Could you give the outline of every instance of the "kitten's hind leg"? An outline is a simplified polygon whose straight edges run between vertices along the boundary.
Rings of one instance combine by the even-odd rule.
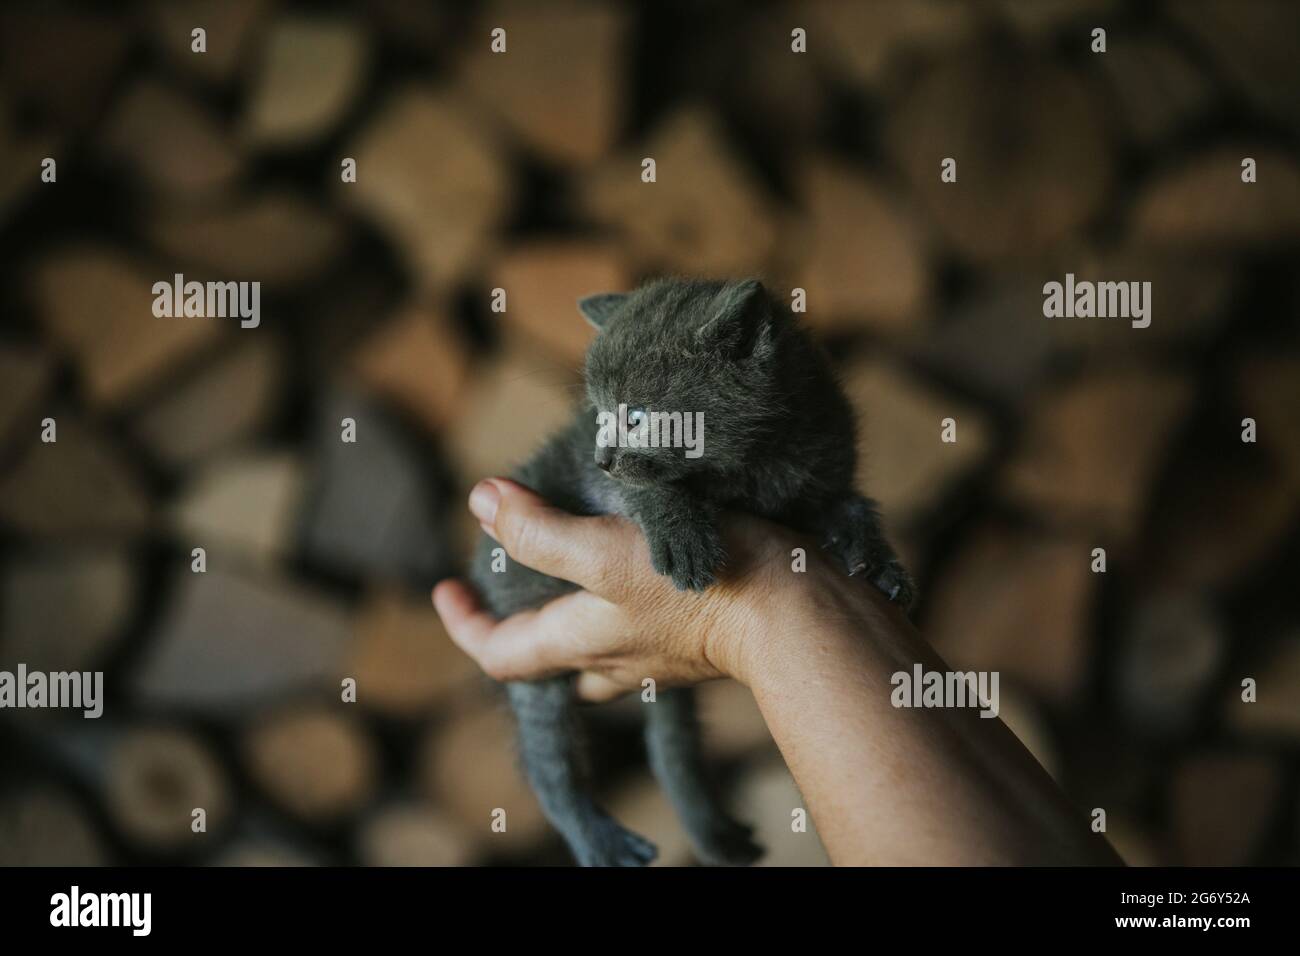
[[[685,828],[700,859],[708,865],[748,865],[757,860],[764,850],[753,841],[751,828],[732,819],[725,811],[707,785],[703,764],[693,688],[680,688],[661,692],[653,703],[645,704],[649,709],[646,728],[647,749],[652,770],[667,794]]]
[[[655,858],[656,848],[649,841],[624,828],[595,803],[589,792],[586,750],[571,679],[563,677],[534,682],[513,682],[506,685],[508,697],[517,719],[521,755],[529,781],[549,821],[562,834],[581,866],[643,866]]]
[[[851,576],[863,576],[893,601],[905,608],[909,608],[915,596],[915,586],[910,576],[902,566],[884,535],[875,501],[853,493],[842,498],[832,506],[823,518],[825,533],[823,547],[838,555]]]

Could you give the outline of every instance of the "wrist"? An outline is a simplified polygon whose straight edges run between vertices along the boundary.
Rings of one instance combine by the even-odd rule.
[[[746,625],[735,628],[725,658],[729,675],[756,692],[796,682],[810,656],[835,657],[846,651],[867,649],[879,659],[911,659],[917,652],[917,636],[903,612],[878,591],[859,578],[849,578],[837,568],[827,566],[798,575],[788,585],[762,589],[746,612]]]
[[[709,651],[716,665],[727,676],[752,689],[780,681],[798,648],[807,646],[813,630],[822,628],[819,607],[824,607],[812,593],[822,586],[813,580],[804,579],[786,586],[755,589],[746,601],[735,603],[729,626],[721,627],[719,637]]]

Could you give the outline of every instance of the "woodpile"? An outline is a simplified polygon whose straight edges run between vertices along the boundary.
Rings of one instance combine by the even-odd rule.
[[[105,805],[116,827],[145,850],[157,852],[186,852],[194,849],[194,842],[221,828],[232,808],[232,796],[225,772],[209,749],[191,734],[165,728],[141,728],[132,730],[110,744],[104,778]],[[203,830],[195,829],[201,819]]]
[[[1293,863],[1300,859],[1290,766],[1300,745],[1300,638],[1294,582],[1300,553],[1300,203],[1298,5],[1288,0],[1193,0],[1138,6],[1091,0],[812,0],[641,15],[613,0],[423,4],[387,0],[320,11],[263,0],[146,0],[95,8],[20,2],[0,12],[0,667],[104,672],[104,716],[0,711],[0,735],[20,742],[0,793],[0,864],[451,865],[567,862],[519,770],[508,712],[446,635],[427,600],[432,583],[460,570],[480,533],[463,500],[475,480],[510,469],[571,413],[592,331],[574,302],[663,274],[761,277],[826,346],[861,422],[861,490],[881,501],[886,525],[920,584],[919,628],[954,667],[1002,672],[1002,718],[1081,806],[1106,806],[1114,842],[1132,863]],[[746,688],[720,681],[700,688],[706,746],[726,796],[781,865],[824,865],[817,836],[790,828],[802,801]],[[636,702],[590,712],[609,758],[601,797],[677,865],[693,861],[681,828],[641,764]],[[1044,312],[1045,285],[1069,275],[1085,283],[1150,282],[1151,323]],[[153,286],[258,283],[258,317],[155,314]]]
[[[350,716],[335,708],[309,708],[258,716],[244,735],[243,752],[250,773],[272,800],[300,819],[316,825],[331,824],[360,810],[372,796],[378,768],[372,742]]]
[[[1091,636],[1087,618],[1095,582],[1088,565],[1089,539],[1082,537],[1047,537],[993,526],[978,533],[955,559],[957,563],[945,580],[937,583],[927,624],[927,636],[945,660],[958,669],[996,670],[1019,681],[1049,702],[1067,703],[1081,692],[1087,678]]]

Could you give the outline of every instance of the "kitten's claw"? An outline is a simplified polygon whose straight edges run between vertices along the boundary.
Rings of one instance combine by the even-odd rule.
[[[890,562],[874,572],[870,578],[872,583],[888,597],[891,602],[897,603],[906,608],[910,606],[915,594],[915,587],[906,571],[896,562]]]

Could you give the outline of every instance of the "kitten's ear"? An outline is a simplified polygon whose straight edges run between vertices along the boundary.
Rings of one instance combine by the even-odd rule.
[[[602,330],[613,316],[621,309],[628,296],[624,293],[600,293],[581,298],[578,302],[578,307],[583,316],[598,330]]]
[[[764,322],[767,298],[760,281],[752,278],[741,282],[727,284],[717,293],[709,306],[708,318],[697,332],[697,339],[708,347],[733,354],[744,352],[748,344],[752,343]]]

